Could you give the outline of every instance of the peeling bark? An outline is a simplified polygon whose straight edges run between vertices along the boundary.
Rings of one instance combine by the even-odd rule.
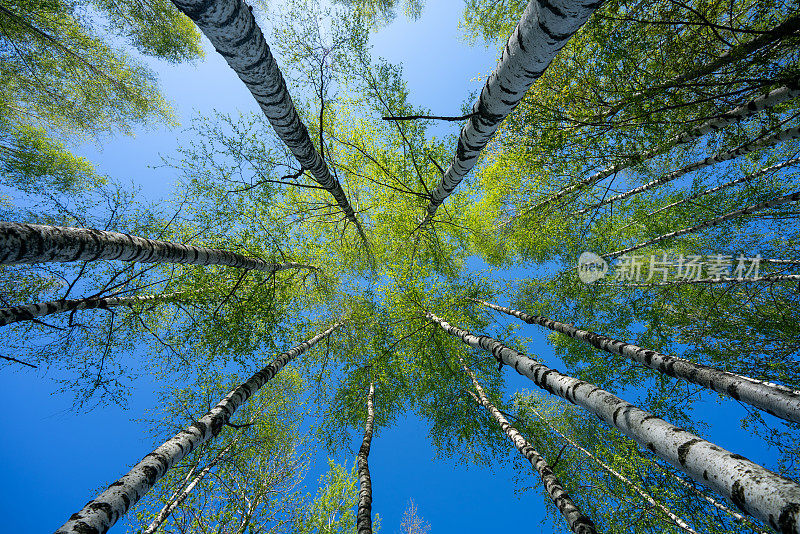
[[[234,389],[204,416],[147,455],[126,474],[110,485],[108,489],[87,504],[78,512],[73,515],[55,534],[104,534],[135,504],[141,499],[170,468],[193,451],[201,444],[214,438],[231,418],[236,410],[282,369],[285,365],[329,335],[343,323],[337,322],[326,330],[280,355],[271,363]]]
[[[800,534],[800,485],[760,466],[738,454],[734,454],[683,429],[677,427],[587,382],[565,375],[514,350],[487,336],[476,336],[467,331],[453,326],[428,311],[425,317],[469,346],[491,352],[497,359],[530,379],[539,387],[587,410],[693,478],[729,499],[741,510],[760,519],[782,534]]]

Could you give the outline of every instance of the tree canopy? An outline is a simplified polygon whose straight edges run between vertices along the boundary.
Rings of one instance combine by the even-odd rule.
[[[245,3],[237,0],[161,2],[25,2],[0,5],[0,160],[4,168],[0,254],[6,371],[49,373],[86,416],[104,404],[124,404],[132,388],[150,379],[162,396],[145,426],[156,448],[107,487],[67,521],[59,532],[103,532],[119,521],[133,532],[371,532],[382,526],[371,514],[372,493],[392,483],[368,471],[368,458],[392,453],[382,434],[409,414],[423,421],[438,455],[481,465],[508,465],[518,450],[524,458],[512,464],[519,489],[534,487],[547,508],[553,532],[800,532],[800,373],[800,248],[798,157],[800,133],[800,5],[795,1],[722,0],[466,1],[461,15],[464,38],[498,48],[498,64],[481,91],[453,118],[414,105],[401,67],[374,55],[370,40],[397,16],[424,17],[423,3],[362,1]],[[172,120],[170,108],[138,53],[175,63],[202,57],[201,30],[252,94],[260,112],[199,116],[181,135],[181,149],[162,157],[180,183],[166,202],[149,202],[69,151],[74,138],[130,132],[132,125]],[[764,440],[764,456],[750,459],[709,441],[701,404],[724,398],[739,402],[747,410],[736,431]],[[303,482],[313,452],[350,455],[351,465],[331,461],[315,489]],[[408,533],[431,531],[412,500],[401,525],[382,525]],[[520,330],[526,322],[548,339],[555,357],[544,358]],[[462,127],[453,133],[442,129],[442,119]],[[530,389],[516,389],[517,372]]]

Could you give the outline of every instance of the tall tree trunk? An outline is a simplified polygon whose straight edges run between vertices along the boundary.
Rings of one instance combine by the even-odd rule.
[[[348,199],[340,184],[314,146],[307,129],[300,119],[279,68],[252,13],[252,8],[241,0],[173,0],[174,5],[193,21],[249,89],[278,136],[287,146],[304,169],[309,171],[317,182],[330,193],[349,221],[353,223],[366,246],[368,242],[362,228]]]
[[[749,117],[763,110],[771,108],[785,101],[800,95],[800,86],[796,81],[791,84],[780,87],[765,95],[757,97],[702,124],[668,140],[661,146],[654,148],[592,174],[588,177],[564,188],[525,211],[532,212],[555,202],[575,191],[582,189],[623,170],[632,167],[683,144],[693,141],[709,133],[720,129]]]
[[[228,422],[238,408],[262,387],[289,362],[328,336],[343,323],[337,322],[326,330],[305,341],[279,356],[270,364],[256,373],[248,380],[235,388],[204,416],[147,455],[127,473],[71,517],[55,534],[105,533],[177,462],[184,458],[201,444],[214,438]]]
[[[741,156],[776,144],[780,142],[800,137],[800,127],[780,131],[766,138],[744,144],[734,149],[718,153],[702,160],[683,167],[648,183],[642,185],[625,192],[615,195],[602,201],[586,207],[575,212],[574,215],[581,215],[600,207],[652,189],[660,185],[667,183],[696,170],[718,163],[730,160]]]
[[[459,360],[465,372],[470,378],[477,394],[472,397],[491,414],[517,449],[530,463],[533,468],[538,472],[547,494],[568,525],[572,532],[579,534],[596,534],[595,525],[572,500],[548,463],[506,419],[498,409],[491,403],[472,370],[467,367],[460,355]]]
[[[374,383],[370,382],[369,392],[367,398],[367,413],[363,440],[357,457],[358,461],[359,495],[357,514],[357,530],[358,534],[372,534],[372,520],[371,516],[372,504],[372,490],[368,459],[373,433],[374,411],[373,405],[374,387]]]
[[[687,523],[654,497],[629,479],[604,462],[589,451],[575,442],[559,430],[534,408],[529,406],[529,409],[553,431],[574,448],[580,451],[607,472],[628,486],[641,497],[651,506],[657,508],[677,526],[683,530],[691,534],[699,534],[687,524]]]
[[[477,102],[473,106],[473,114],[461,131],[453,159],[438,185],[433,189],[422,224],[430,221],[443,201],[449,196],[474,166],[481,152],[506,116],[513,110],[536,79],[541,76],[556,54],[601,4],[603,0],[531,0],[504,48],[500,63],[486,83]]]
[[[142,532],[142,534],[154,534],[163,523],[169,516],[188,496],[197,484],[201,482],[210,471],[225,455],[231,449],[232,443],[219,452],[200,473],[193,477],[191,481],[184,489],[180,489],[176,494],[172,496],[153,521]]]
[[[744,182],[748,182],[765,174],[776,171],[782,168],[800,163],[800,158],[795,158],[759,170],[753,173],[694,194],[683,199],[669,204],[647,214],[644,218],[648,219],[657,214],[671,208],[691,201],[700,197],[708,195]],[[620,232],[625,229],[636,223],[632,222],[619,228],[616,232]]]
[[[752,530],[764,534],[770,534],[758,525],[751,519],[732,509],[713,497],[707,494],[685,480],[675,473],[665,468],[654,462],[653,464],[680,484],[693,492],[716,508],[730,515],[737,523],[743,523]]]
[[[760,466],[737,454],[733,454],[683,429],[677,427],[591,384],[560,373],[514,350],[487,336],[476,336],[452,325],[427,311],[425,317],[438,325],[446,332],[461,339],[465,344],[491,352],[502,363],[511,366],[519,373],[529,378],[539,387],[587,410],[692,477],[730,499],[743,511],[757,517],[782,534],[800,534],[800,485]]]
[[[172,301],[186,292],[176,292],[162,295],[148,295],[121,297],[87,298],[51,301],[5,308],[0,308],[0,327],[16,322],[28,320],[38,317],[77,310],[92,309],[106,309],[117,306],[132,306],[139,303],[156,301],[161,302]]]
[[[800,191],[796,192],[790,193],[780,197],[766,201],[740,209],[703,222],[694,226],[665,234],[644,242],[604,255],[604,258],[611,259],[644,247],[672,238],[691,233],[710,227],[715,226],[734,218],[800,200]]]
[[[661,84],[649,87],[632,95],[629,99],[611,104],[611,110],[603,116],[607,117],[614,114],[624,105],[632,101],[637,101],[644,97],[681,85],[688,81],[693,80],[712,73],[725,66],[743,59],[747,57],[754,52],[766,46],[791,36],[800,29],[800,16],[795,15],[769,31],[759,35],[749,41],[736,45],[707,64],[701,65],[691,70],[673,78]]]
[[[197,247],[171,242],[155,240],[119,233],[89,229],[0,222],[0,264],[6,265],[24,263],[116,260],[147,263],[160,262],[199,265],[218,265],[259,271],[274,272],[296,268],[317,269],[312,266],[294,262],[280,263],[271,263],[260,259],[222,250]]]
[[[492,309],[513,316],[529,324],[536,324],[589,344],[608,353],[622,355],[649,368],[723,394],[789,421],[800,422],[800,391],[796,391],[773,387],[768,383],[731,373],[683,359],[666,355],[585,330],[541,316],[533,316],[520,311],[482,301],[476,301]]]

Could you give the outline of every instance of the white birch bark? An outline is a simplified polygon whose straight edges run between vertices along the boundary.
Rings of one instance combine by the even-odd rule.
[[[274,263],[222,250],[198,247],[144,238],[121,233],[79,228],[0,222],[0,264],[9,265],[25,263],[115,260],[147,263],[160,262],[199,265],[218,265],[258,271],[274,272],[296,268],[317,269],[312,266],[294,262]]]
[[[674,180],[689,173],[714,164],[730,160],[784,141],[800,137],[800,126],[781,131],[764,139],[742,145],[732,150],[721,152],[667,174],[657,179],[622,193],[615,195],[600,202],[593,204],[575,212],[574,215],[581,215],[603,206],[649,190]],[[774,166],[762,171],[774,170]],[[784,162],[781,167],[789,164]]]
[[[729,277],[697,279],[680,280],[669,282],[635,283],[609,284],[601,284],[605,287],[638,287],[642,288],[649,287],[656,287],[677,286],[695,284],[710,284],[771,282],[792,281],[800,280],[800,275],[769,275],[767,276],[733,278]]]
[[[369,392],[367,398],[367,413],[363,440],[357,457],[359,484],[359,498],[357,512],[357,534],[373,534],[371,513],[372,507],[372,488],[368,460],[373,433],[374,413],[373,401],[374,393],[374,383],[370,382]]]
[[[458,356],[464,370],[471,380],[478,396],[473,395],[476,401],[492,415],[508,438],[538,473],[548,496],[563,517],[572,532],[576,534],[596,534],[596,529],[593,523],[572,500],[548,463],[527,441],[517,429],[513,427],[503,415],[489,400],[485,392],[477,380],[476,376],[466,365],[462,357]]]
[[[533,316],[520,311],[482,301],[477,301],[489,308],[515,317],[527,323],[541,326],[587,343],[605,352],[624,356],[646,367],[706,388],[748,404],[773,415],[789,421],[800,422],[800,392],[783,387],[779,388],[772,387],[771,384],[679,358],[667,355],[585,330],[541,316]]]
[[[800,95],[800,84],[795,82],[790,85],[780,87],[765,95],[760,96],[715,118],[710,119],[702,124],[666,141],[663,145],[635,155],[622,162],[596,172],[586,178],[566,187],[530,208],[526,212],[535,211],[554,202],[575,191],[582,189],[623,170],[632,167],[683,144],[693,141],[711,132],[716,131],[756,114],[761,111],[772,107]]]
[[[432,191],[422,224],[428,223],[444,200],[449,196],[474,166],[482,150],[494,135],[500,124],[521,100],[534,81],[540,77],[557,53],[601,4],[603,0],[531,0],[505,46],[499,65],[487,80],[478,100],[473,106],[473,114],[461,131],[454,157],[440,182]]]
[[[559,430],[553,425],[541,414],[533,407],[528,408],[538,417],[554,432],[570,445],[584,454],[604,470],[628,486],[651,506],[660,510],[674,524],[689,534],[699,534],[687,524],[687,523],[654,497],[629,479],[604,462],[589,451],[575,442]]]
[[[317,182],[331,194],[345,215],[356,227],[362,240],[367,244],[363,230],[339,182],[331,173],[327,165],[314,146],[306,128],[298,114],[276,61],[252,13],[252,7],[241,0],[173,0],[173,4],[193,21],[249,89],[278,136],[287,146],[304,169],[309,171]]]
[[[686,228],[665,234],[644,242],[616,251],[604,256],[604,258],[611,259],[644,247],[672,238],[691,233],[710,227],[715,226],[734,218],[800,200],[800,190],[768,201],[766,201],[737,210],[736,210],[688,228]]]
[[[795,15],[766,33],[757,36],[749,41],[734,46],[707,64],[701,65],[690,71],[675,77],[661,84],[649,87],[632,95],[628,101],[640,99],[644,96],[651,95],[657,92],[676,87],[688,81],[693,80],[712,73],[727,65],[745,58],[754,52],[772,43],[790,36],[800,29],[800,17]],[[614,115],[627,101],[622,101],[611,104],[611,110],[605,116]]]
[[[142,532],[142,534],[154,534],[163,523],[169,516],[188,496],[193,490],[225,455],[233,445],[228,445],[225,449],[221,450],[203,470],[192,478],[191,482],[183,489],[171,497],[167,504],[162,508],[157,516]]]
[[[689,202],[693,200],[745,182],[748,182],[765,174],[776,171],[784,167],[796,165],[800,162],[800,158],[795,158],[790,160],[767,167],[753,173],[694,194],[681,200],[669,204],[649,213],[645,217],[646,219],[652,216],[676,206]],[[636,223],[629,223],[624,226],[615,231],[620,232]]]
[[[539,387],[589,411],[699,482],[730,499],[744,512],[757,517],[782,534],[800,534],[800,485],[760,466],[737,454],[731,453],[683,429],[677,427],[589,383],[563,374],[510,348],[487,336],[476,336],[467,331],[453,326],[428,311],[425,316],[451,335],[458,337],[469,346],[491,352],[499,361],[514,368],[517,372],[529,378]]]
[[[88,503],[78,512],[73,515],[55,534],[85,534],[90,533],[103,534],[121,518],[132,506],[138,502],[169,469],[203,443],[214,438],[231,418],[237,409],[279,372],[285,365],[329,335],[343,323],[337,322],[327,329],[277,357],[274,361],[234,389],[204,416],[147,455],[128,472],[97,497]]]
[[[117,306],[132,306],[140,303],[156,301],[162,302],[172,300],[186,294],[182,292],[177,292],[160,295],[149,295],[118,297],[90,298],[49,301],[0,309],[0,327],[16,322],[33,319],[38,317],[77,310],[92,309],[106,309]]]

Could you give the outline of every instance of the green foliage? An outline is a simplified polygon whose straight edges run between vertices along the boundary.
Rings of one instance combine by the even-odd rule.
[[[400,67],[371,56],[370,30],[390,20],[397,2],[353,2],[326,8],[299,0],[274,8],[273,33],[310,135],[350,198],[371,242],[368,251],[332,200],[290,156],[261,115],[199,117],[185,133],[183,148],[165,160],[181,179],[172,204],[155,209],[142,205],[46,135],[51,129],[89,135],[132,127],[149,117],[169,115],[150,75],[127,56],[96,39],[68,5],[48,4],[61,25],[40,27],[57,36],[54,44],[21,22],[12,24],[20,50],[0,57],[3,121],[4,177],[8,186],[31,194],[29,202],[2,208],[18,220],[100,227],[241,253],[275,262],[295,261],[316,267],[269,274],[208,267],[166,265],[121,267],[110,262],[3,269],[4,305],[88,294],[179,294],[133,309],[83,312],[10,327],[13,351],[60,372],[84,399],[100,391],[119,402],[135,368],[177,387],[157,428],[180,428],[280,352],[341,319],[345,325],[282,371],[239,415],[246,428],[230,428],[171,472],[142,507],[136,525],[144,525],[182,484],[193,467],[206,465],[228,446],[231,452],[171,520],[182,529],[268,528],[323,534],[354,530],[355,472],[331,460],[317,492],[300,497],[299,483],[314,442],[334,457],[351,448],[364,426],[366,388],[375,382],[375,436],[411,412],[425,422],[438,454],[465,463],[498,465],[514,457],[498,424],[466,394],[472,386],[458,362],[464,358],[498,408],[517,414],[514,422],[552,465],[577,502],[607,532],[679,532],[678,528],[627,484],[592,462],[567,437],[668,506],[700,532],[726,532],[737,525],[680,481],[681,475],[626,438],[562,401],[524,391],[510,398],[504,370],[491,355],[474,351],[426,320],[427,310],[462,328],[493,336],[537,359],[515,323],[503,322],[470,299],[488,299],[642,346],[759,379],[800,387],[797,282],[630,286],[607,279],[590,286],[579,281],[573,265],[583,250],[605,254],[790,191],[798,176],[795,165],[669,208],[665,206],[797,155],[796,140],[694,172],[677,181],[579,215],[578,210],[716,153],[799,124],[795,99],[683,146],[675,146],[672,137],[797,75],[797,35],[773,40],[737,61],[706,71],[699,67],[757,37],[795,13],[794,2],[608,2],[569,43],[505,123],[480,160],[476,173],[447,201],[434,224],[420,228],[419,218],[453,151],[455,137],[433,138],[429,122],[382,119],[429,112],[413,105]],[[704,431],[703,421],[692,411],[699,393],[672,379],[557,333],[549,341],[567,373],[612,391],[688,430]],[[785,207],[754,214],[642,250],[649,255],[742,254],[800,260],[796,207]],[[197,55],[190,24],[165,4],[96,4],[96,8],[126,19],[120,34],[140,50],[174,61]],[[462,22],[469,36],[502,45],[526,2],[469,0]],[[796,477],[797,425],[776,423],[751,414],[742,423],[777,451],[776,471]],[[626,170],[552,201],[553,195],[598,170],[622,162]],[[527,464],[517,477],[520,489],[537,486]],[[22,122],[20,109],[36,109],[43,121]],[[794,273],[797,266],[765,267],[771,274]],[[134,345],[150,351],[142,361],[130,356]],[[59,54],[33,58],[47,46]],[[51,100],[38,78],[60,97]],[[416,13],[421,3],[405,2]]]

